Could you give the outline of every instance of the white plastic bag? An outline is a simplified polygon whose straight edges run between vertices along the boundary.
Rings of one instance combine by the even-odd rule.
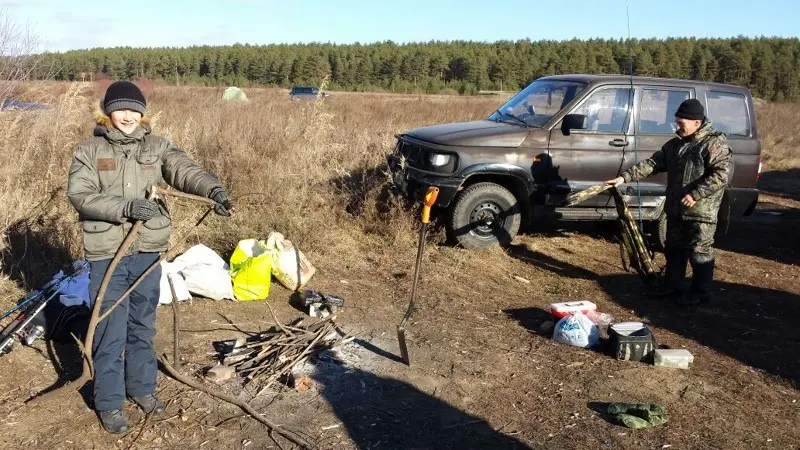
[[[177,271],[181,271],[186,267],[198,264],[207,265],[214,268],[225,269],[226,271],[229,267],[226,261],[215,252],[213,250],[202,244],[197,244],[189,249],[181,255],[174,259],[173,263],[175,266]]]
[[[266,243],[267,247],[271,250],[275,250],[272,267],[272,273],[281,284],[288,289],[299,290],[305,285],[314,274],[316,270],[314,266],[308,260],[305,255],[280,233],[276,232],[271,232]]]
[[[214,300],[228,299],[233,300],[234,296],[231,278],[228,269],[216,268],[203,264],[197,264],[187,267],[180,272],[185,279],[187,288],[191,293]]]
[[[558,321],[554,329],[553,338],[555,341],[584,348],[594,347],[599,342],[599,327],[590,320],[586,315],[579,311],[576,311]]]
[[[178,271],[178,265],[173,263],[162,261],[161,266],[160,293],[159,300],[159,304],[170,304],[173,300],[173,298],[169,282],[171,278],[177,296],[179,301],[185,301],[191,299],[191,295],[185,281]]]
[[[232,284],[229,272],[229,264],[216,253],[205,245],[199,244],[192,247],[173,261],[173,268],[183,276],[186,286],[191,293],[204,297],[216,300],[227,299],[234,299]],[[176,277],[173,281],[178,281]]]

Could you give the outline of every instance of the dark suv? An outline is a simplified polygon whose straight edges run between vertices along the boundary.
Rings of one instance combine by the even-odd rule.
[[[623,170],[648,157],[675,135],[674,114],[682,100],[695,97],[705,105],[707,115],[716,129],[726,133],[734,154],[735,170],[721,207],[719,233],[725,234],[730,217],[750,215],[758,200],[757,182],[761,172],[761,151],[752,96],[745,87],[685,80],[612,75],[562,75],[538,78],[484,120],[443,124],[419,128],[397,135],[396,149],[387,157],[395,188],[415,199],[432,184],[441,189],[435,206],[446,209],[448,233],[461,245],[470,249],[510,243],[521,227],[541,217],[554,217],[565,220],[612,220],[618,218],[610,195],[600,195],[568,209],[562,206],[567,195],[617,177]],[[664,212],[666,173],[621,186],[634,215],[657,226],[662,242],[667,228]]]
[[[329,93],[323,91],[321,92],[319,88],[311,86],[294,86],[290,91],[289,95],[291,101],[302,100],[314,100],[319,97],[328,97]]]

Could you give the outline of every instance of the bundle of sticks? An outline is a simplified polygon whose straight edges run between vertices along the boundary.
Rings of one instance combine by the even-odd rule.
[[[565,199],[564,206],[572,206],[609,190],[614,200],[622,233],[622,245],[627,252],[631,267],[636,271],[645,282],[651,285],[657,285],[659,274],[653,261],[653,257],[637,224],[622,194],[617,187],[603,184],[594,186],[570,195]],[[623,254],[623,265],[625,265]]]
[[[263,381],[262,390],[267,388],[275,382],[289,377],[293,368],[316,353],[343,345],[353,340],[353,336],[348,336],[339,329],[334,321],[335,315],[324,320],[304,327],[301,319],[285,326],[276,321],[277,329],[238,339],[214,342],[213,344],[220,362],[232,368],[249,383],[255,380]]]

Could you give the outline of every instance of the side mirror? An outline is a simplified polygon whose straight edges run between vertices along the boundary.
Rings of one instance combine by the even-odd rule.
[[[586,129],[588,126],[588,119],[586,115],[580,114],[568,114],[563,118],[562,123],[562,130],[566,132],[570,130],[577,129]]]

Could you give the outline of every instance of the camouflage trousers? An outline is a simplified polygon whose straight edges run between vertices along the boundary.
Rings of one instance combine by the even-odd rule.
[[[711,223],[695,221],[683,220],[679,218],[668,218],[665,249],[667,255],[682,254],[687,256],[691,262],[700,264],[713,261],[715,257],[713,246],[717,223]]]

